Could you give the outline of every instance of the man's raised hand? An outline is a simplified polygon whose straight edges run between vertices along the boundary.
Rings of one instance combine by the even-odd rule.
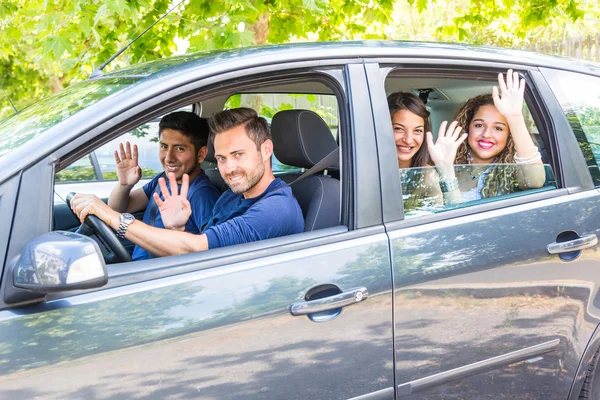
[[[161,214],[161,218],[164,226],[168,229],[183,231],[185,230],[185,225],[192,213],[190,202],[187,199],[189,184],[189,176],[186,174],[183,175],[181,189],[181,193],[179,193],[176,179],[174,173],[168,173],[169,185],[171,190],[170,194],[164,178],[160,177],[158,183],[163,195],[164,201],[160,199],[160,196],[156,193],[152,194]]]
[[[141,178],[141,169],[138,164],[138,150],[137,145],[133,145],[133,152],[132,154],[130,142],[126,142],[125,147],[121,142],[119,145],[119,151],[114,151],[114,156],[116,163],[116,170],[119,183],[122,186],[134,186]]]

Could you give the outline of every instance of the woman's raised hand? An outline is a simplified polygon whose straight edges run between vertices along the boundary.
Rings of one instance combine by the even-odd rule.
[[[502,72],[498,76],[498,82],[500,89],[500,94],[497,86],[494,87],[492,93],[494,104],[498,110],[504,117],[508,119],[512,117],[521,117],[522,115],[523,102],[525,86],[525,79],[519,79],[518,73],[508,69],[505,82]]]
[[[458,122],[454,121],[448,126],[447,121],[443,121],[440,126],[437,139],[435,143],[433,141],[433,136],[431,132],[427,132],[426,137],[429,154],[436,167],[453,167],[458,148],[466,139],[468,135],[466,133],[460,134],[462,128],[458,126]]]

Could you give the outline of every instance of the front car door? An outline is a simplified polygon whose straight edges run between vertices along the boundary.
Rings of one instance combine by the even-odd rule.
[[[382,223],[375,140],[370,108],[364,104],[368,91],[363,65],[357,61],[345,66],[339,60],[325,70],[304,67],[303,74],[317,76],[336,89],[341,112],[342,218],[338,227],[206,252],[108,266],[109,278],[107,286],[93,291],[55,294],[42,303],[2,303],[0,313],[0,398],[118,398],[279,399],[303,399],[390,398],[394,397],[391,270],[388,242]],[[102,103],[105,108],[86,110],[74,117],[83,120],[100,112],[107,113],[102,124],[73,136],[73,141],[23,172],[2,281],[3,295],[13,279],[6,271],[18,259],[24,243],[51,229],[52,181],[55,166],[63,160],[74,160],[101,144],[103,137],[132,129],[135,123],[173,110],[209,88],[222,87],[251,74],[253,79],[286,78],[286,68],[298,73],[298,65],[289,63],[247,72],[241,68],[200,82],[201,71],[179,72],[177,77],[162,76]],[[290,305],[303,301],[317,287],[323,296],[366,287],[351,307],[303,316],[291,316]],[[7,181],[0,188],[3,200],[12,198]],[[217,65],[205,75],[223,71],[223,65]],[[135,97],[148,101],[128,105]],[[194,82],[184,87],[178,82]],[[161,97],[152,92],[161,89]],[[35,187],[29,182],[42,182]]]
[[[578,237],[596,237],[600,224],[598,192],[594,189],[585,163],[570,129],[553,98],[539,95],[547,88],[537,69],[491,63],[483,69],[453,66],[451,61],[439,61],[439,69],[412,66],[404,60],[401,69],[393,62],[370,66],[369,81],[374,109],[379,111],[377,130],[382,176],[384,222],[390,239],[393,267],[397,398],[424,399],[470,398],[563,399],[568,397],[582,355],[598,323],[598,315],[592,306],[598,281],[598,245],[578,251],[550,255],[546,246]],[[519,193],[516,197],[495,199],[430,215],[411,214],[398,209],[403,195],[397,166],[385,97],[386,76],[394,70],[399,83],[405,77],[472,77],[473,82],[461,80],[461,90],[489,79],[489,91],[497,73],[510,68],[518,70],[527,80],[526,102],[546,146],[547,158],[556,181],[546,190]],[[433,120],[436,102],[431,102]]]

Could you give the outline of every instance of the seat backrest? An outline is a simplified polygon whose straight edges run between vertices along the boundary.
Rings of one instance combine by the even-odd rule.
[[[218,190],[222,193],[229,189],[219,172],[214,154],[214,148],[213,144],[209,141],[207,145],[208,149],[207,155],[205,158],[203,168],[205,172],[209,179]]]
[[[286,165],[309,169],[338,147],[336,142],[329,128],[320,116],[310,110],[285,110],[275,114],[272,120],[271,127],[275,155],[277,159]],[[320,175],[311,175],[292,185],[292,191],[302,210],[305,222],[305,232],[340,225],[340,181],[332,177]],[[292,172],[277,176],[288,183],[294,181],[302,173]],[[339,168],[339,162],[330,167],[334,169]]]

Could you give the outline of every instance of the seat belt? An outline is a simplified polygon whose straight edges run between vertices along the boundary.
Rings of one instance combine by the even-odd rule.
[[[158,207],[152,196],[150,200],[150,214],[149,225],[153,227],[154,227],[155,222],[158,210]],[[161,192],[160,187],[157,182],[157,184],[153,193],[157,193],[160,197]],[[148,255],[148,259],[155,258],[156,256],[148,251],[147,250]],[[165,174],[163,171],[158,178],[163,177],[164,179]]]
[[[322,159],[295,179],[295,180],[288,184],[288,187],[314,174],[331,166],[338,158],[339,152],[339,148],[336,148]]]

